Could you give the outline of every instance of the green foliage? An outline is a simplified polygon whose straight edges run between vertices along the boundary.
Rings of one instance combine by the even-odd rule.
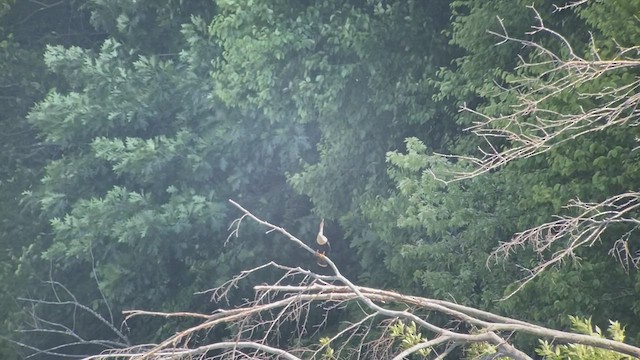
[[[15,0],[3,0],[1,1],[0,2],[0,17],[1,17],[8,13],[15,2]]]
[[[177,35],[181,26],[188,23],[189,17],[193,15],[208,18],[212,17],[215,12],[215,6],[209,2],[200,2],[177,0],[165,0],[161,1],[149,0],[128,1],[124,0],[87,0],[85,6],[91,13],[91,23],[95,28],[106,32],[116,41],[126,43],[145,52],[163,56],[176,56],[175,52],[181,47],[182,39]]]
[[[93,287],[95,280],[117,314],[124,308],[148,308],[167,311],[187,308],[194,301],[193,292],[219,285],[234,274],[270,258],[286,263],[300,260],[292,256],[296,248],[271,246],[269,237],[250,227],[243,231],[243,241],[227,241],[228,225],[237,215],[227,206],[227,199],[235,198],[277,223],[305,228],[309,206],[287,186],[284,172],[296,168],[291,162],[310,146],[302,127],[292,123],[272,128],[262,115],[249,110],[238,110],[227,107],[213,94],[213,84],[206,80],[220,51],[208,34],[205,21],[175,8],[169,10],[156,8],[156,3],[94,3],[93,20],[114,33],[97,49],[55,46],[48,47],[44,59],[50,70],[65,80],[66,86],[52,89],[46,98],[31,109],[28,119],[39,130],[42,141],[58,150],[58,155],[47,163],[39,185],[25,193],[24,202],[39,209],[51,229],[28,253],[52,263],[52,275],[61,281],[73,279],[70,289],[90,302],[98,295]],[[119,11],[126,16],[136,6],[144,10],[135,26],[111,29],[106,19]],[[163,30],[171,31],[171,37],[160,45],[142,41],[154,22],[142,22],[145,16],[163,22]],[[145,341],[172,331],[169,327],[157,329],[150,323],[137,328],[133,341]],[[231,296],[246,297],[250,283]],[[197,307],[204,310],[211,306],[199,300]]]
[[[416,323],[412,321],[407,326],[403,321],[399,320],[390,327],[389,331],[392,339],[400,341],[400,347],[403,349],[408,349],[414,346],[424,342],[426,340],[423,336],[417,329]],[[424,348],[414,352],[421,357],[426,358],[430,354],[431,350],[428,348]]]
[[[54,91],[31,111],[29,118],[41,131],[46,141],[58,146],[65,155],[49,163],[42,187],[30,193],[27,200],[37,202],[51,220],[53,236],[51,245],[44,250],[43,257],[70,268],[87,262],[89,250],[96,254],[97,273],[106,295],[116,306],[151,306],[171,302],[178,289],[187,292],[206,286],[203,282],[211,276],[222,279],[228,277],[256,252],[266,250],[266,245],[255,245],[253,252],[238,244],[220,252],[229,215],[224,205],[228,197],[245,196],[250,203],[270,196],[269,189],[278,188],[277,198],[286,199],[288,193],[278,190],[284,180],[282,174],[272,174],[269,164],[279,165],[281,148],[288,145],[282,141],[274,145],[263,127],[250,128],[253,118],[241,118],[239,113],[229,112],[209,97],[210,85],[201,81],[202,63],[210,60],[196,55],[211,55],[206,51],[188,53],[172,60],[141,54],[139,49],[108,38],[97,53],[78,48],[50,47],[45,56],[48,66],[68,80],[71,90],[63,92]],[[191,47],[208,46],[202,34],[201,20],[194,18],[192,24],[184,27]],[[251,150],[268,148],[254,159]],[[188,97],[189,103],[173,100]],[[140,256],[153,261],[136,261]],[[255,179],[260,179],[261,185],[255,186]],[[248,192],[253,185],[256,193]]]
[[[445,41],[439,32],[445,25],[442,14],[447,12],[446,2],[392,2],[383,4],[373,1],[357,4],[338,4],[334,2],[320,2],[312,5],[287,1],[221,2],[222,14],[211,24],[211,30],[220,40],[224,50],[224,57],[218,65],[219,69],[213,76],[216,83],[216,93],[228,104],[245,108],[258,106],[269,121],[275,124],[292,119],[305,125],[317,143],[317,153],[302,157],[303,171],[292,172],[290,183],[300,192],[310,197],[318,212],[327,217],[339,218],[358,208],[358,199],[362,194],[387,188],[384,172],[384,152],[396,147],[412,130],[413,126],[435,120],[437,116],[429,100],[432,89],[430,81],[438,63],[446,63],[448,59]]]
[[[439,175],[468,170],[463,163],[444,160],[433,152],[477,155],[477,146],[486,146],[479,139],[463,134],[451,133],[453,139],[442,147],[434,145],[431,133],[408,138],[406,152],[392,151],[387,154],[388,174],[396,189],[386,194],[372,192],[360,200],[366,221],[349,225],[367,227],[367,233],[352,240],[371,281],[382,286],[391,286],[401,291],[439,297],[452,297],[461,302],[554,326],[567,325],[552,314],[562,313],[593,314],[597,319],[638,317],[636,297],[632,296],[638,280],[637,271],[626,272],[616,261],[606,255],[616,237],[631,229],[611,227],[600,242],[578,252],[582,265],[567,264],[559,269],[552,269],[508,301],[494,302],[512,289],[510,285],[524,274],[517,272],[518,266],[533,267],[539,258],[526,249],[497,264],[487,261],[489,254],[501,242],[509,240],[514,233],[552,220],[554,214],[573,215],[564,207],[570,199],[578,198],[584,201],[600,201],[609,196],[635,189],[638,175],[637,128],[611,128],[567,142],[539,156],[514,162],[502,169],[471,180],[446,185],[434,179],[432,172]],[[457,1],[452,3],[454,15],[450,34],[452,43],[465,50],[450,66],[440,69],[436,83],[441,92],[434,97],[442,107],[463,103],[488,115],[507,113],[518,100],[507,88],[547,69],[516,68],[518,54],[526,58],[532,55],[514,44],[492,46],[500,40],[484,30],[500,31],[495,15],[502,17],[509,34],[520,37],[535,20],[513,1],[471,2]],[[539,1],[534,4],[545,16],[546,25],[555,29],[573,29],[563,33],[580,54],[590,54],[582,36],[593,30],[599,44],[607,41],[600,31],[606,23],[615,22],[613,15],[599,12],[602,24],[595,28],[596,13],[590,12],[591,5],[581,8],[576,14],[565,10],[561,16],[548,13],[551,3]],[[546,108],[559,113],[577,113],[602,106],[604,99],[574,97],[571,89],[543,103]],[[631,84],[635,77],[623,72],[599,78],[583,85],[586,92]],[[460,125],[479,120],[466,112],[453,117]],[[556,40],[540,37],[534,39],[557,50]],[[630,16],[618,7],[616,14],[625,19]],[[495,145],[507,147],[507,142]],[[388,279],[387,271],[395,275]],[[586,15],[594,17],[585,22]],[[603,5],[594,3],[594,9]]]
[[[473,343],[466,349],[465,354],[465,359],[469,360],[480,359],[484,356],[494,356],[498,351],[497,347],[488,343]],[[510,358],[506,357],[499,356],[494,358],[490,357],[488,358],[494,360],[505,360]]]
[[[0,317],[0,336],[11,336],[10,332],[22,324],[20,305],[14,298],[30,293],[36,296],[47,265],[33,260],[38,257],[28,251],[43,239],[42,235],[48,231],[46,222],[41,220],[35,207],[23,206],[21,194],[37,185],[43,172],[44,164],[57,153],[56,149],[42,142],[37,136],[37,132],[24,118],[35,102],[40,101],[53,84],[63,87],[64,83],[47,73],[42,57],[46,44],[77,44],[89,47],[101,35],[84,33],[80,30],[88,25],[86,18],[76,2],[58,2],[49,6],[41,2],[17,1],[0,1],[0,106],[3,110],[0,114],[0,232]],[[10,359],[19,358],[18,352],[3,340],[0,346],[0,358]]]
[[[498,177],[476,179],[469,184],[457,183],[446,186],[433,178],[429,171],[460,170],[459,166],[451,164],[437,156],[429,155],[424,143],[414,138],[408,138],[406,154],[392,152],[388,154],[389,175],[396,184],[396,194],[386,199],[380,197],[370,200],[366,214],[370,217],[373,231],[380,236],[379,244],[393,250],[388,250],[385,260],[387,267],[395,276],[394,286],[400,287],[398,291],[426,293],[439,297],[452,296],[459,301],[480,306],[488,306],[492,303],[491,298],[500,296],[509,273],[492,274],[486,266],[486,260],[494,245],[496,233],[507,237],[513,228],[508,219],[499,218],[493,215],[501,206],[511,206],[512,200],[504,196],[506,184]],[[387,219],[395,219],[391,223]]]
[[[36,2],[0,2],[4,10],[0,58],[3,111],[0,120],[0,206],[2,253],[0,257],[0,291],[14,294],[30,291],[29,280],[41,276],[44,264],[90,301],[97,299],[93,267],[101,290],[116,308],[186,309],[196,302],[192,293],[221,283],[240,270],[269,258],[298,266],[314,260],[299,257],[297,249],[272,245],[270,237],[251,227],[243,228],[242,239],[227,241],[227,225],[237,215],[225,205],[228,198],[237,199],[253,211],[303,236],[312,236],[319,216],[326,217],[336,263],[358,281],[410,293],[444,298],[554,325],[563,325],[556,313],[593,314],[595,322],[610,318],[639,319],[638,271],[626,272],[606,255],[611,241],[629,229],[613,226],[598,244],[578,252],[583,265],[555,268],[510,301],[495,303],[521,275],[515,265],[531,266],[538,258],[526,249],[490,268],[486,258],[497,245],[517,232],[572,212],[563,208],[570,198],[593,201],[636,188],[640,167],[636,128],[612,128],[573,140],[540,156],[519,161],[476,179],[445,185],[431,174],[469,170],[464,163],[446,160],[435,153],[475,154],[481,140],[460,130],[479,119],[456,109],[462,104],[489,115],[507,113],[518,100],[514,88],[524,77],[538,75],[549,68],[518,68],[518,57],[533,59],[533,54],[515,44],[495,45],[501,40],[487,31],[502,31],[496,17],[500,17],[509,33],[520,38],[535,20],[523,7],[531,2],[505,0],[304,2],[288,0],[193,2],[179,0],[77,1],[67,14],[63,5],[35,11]],[[553,1],[535,0],[548,26],[562,30],[579,54],[590,57],[588,33],[603,55],[613,56],[617,45],[636,46],[638,1],[590,2],[574,10],[551,14]],[[568,113],[601,107],[608,98],[577,98],[571,89],[543,102],[550,111]],[[632,71],[621,71],[583,84],[579,90],[590,91],[627,85],[636,79]],[[414,343],[422,336],[404,324],[397,338]],[[567,54],[557,41],[537,34],[530,38]],[[149,325],[148,334],[173,331]],[[1,298],[0,309],[14,307],[9,299]],[[249,288],[240,288],[237,297],[248,296]],[[640,321],[630,321],[629,330],[635,332]]]
[[[320,338],[319,342],[320,346],[325,348],[324,352],[322,354],[322,359],[329,360],[335,359],[334,358],[334,350],[330,345],[330,338],[326,337],[322,337],[324,338]]]
[[[567,359],[576,360],[628,360],[633,358],[610,350],[596,348],[578,344],[558,345],[553,345],[545,341],[540,341],[541,345],[535,351],[540,355],[550,360],[563,360]],[[576,317],[570,316],[573,331],[583,334],[599,338],[606,338],[601,329],[597,326],[593,326],[590,318],[584,319]],[[625,331],[618,321],[611,321],[607,331],[609,338],[615,341],[623,342],[625,338]]]
[[[590,25],[598,30],[597,39],[597,47],[606,46],[606,48],[600,48],[600,50],[618,51],[617,46],[628,47],[637,46],[637,41],[640,31],[637,26],[635,16],[640,10],[640,2],[636,0],[615,0],[604,2],[594,2],[585,7],[579,8],[579,15]]]

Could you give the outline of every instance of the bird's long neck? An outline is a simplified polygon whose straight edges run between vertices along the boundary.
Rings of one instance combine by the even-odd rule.
[[[324,220],[322,220],[320,224],[319,231],[317,235],[316,240],[317,244],[322,245],[328,244],[328,240],[324,234],[323,235]]]

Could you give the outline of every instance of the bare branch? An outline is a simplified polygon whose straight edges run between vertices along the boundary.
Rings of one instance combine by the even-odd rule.
[[[102,350],[121,349],[130,347],[131,345],[126,335],[116,327],[111,309],[104,295],[100,289],[101,298],[107,309],[109,321],[97,311],[79,301],[72,291],[63,284],[53,279],[53,269],[51,265],[49,273],[49,280],[43,282],[49,286],[53,299],[20,298],[16,299],[30,305],[29,315],[31,319],[30,328],[19,330],[15,332],[35,336],[45,336],[52,338],[60,338],[60,344],[44,348],[32,345],[25,341],[19,341],[11,339],[6,339],[17,346],[31,351],[30,355],[26,356],[27,359],[42,355],[66,358],[82,358],[86,355],[77,355],[78,352],[90,348]],[[101,324],[109,330],[110,338],[100,339],[94,339],[82,335],[77,328],[77,317],[82,315],[89,316],[96,324]],[[72,312],[69,319],[52,319],[50,314],[65,310]],[[99,287],[97,275],[94,268],[93,254],[91,252],[92,266],[92,273],[97,286]]]
[[[611,224],[624,224],[629,225],[631,229],[614,242],[614,247],[610,250],[610,254],[617,258],[624,264],[637,267],[640,257],[629,249],[628,239],[632,233],[640,227],[640,220],[634,217],[634,211],[640,210],[640,192],[630,192],[611,197],[599,203],[587,203],[577,200],[570,202],[565,208],[579,211],[579,215],[571,216],[558,216],[556,220],[516,234],[510,241],[502,243],[492,254],[490,258],[502,258],[507,257],[521,247],[529,246],[544,259],[530,271],[530,273],[507,298],[513,295],[543,271],[552,266],[562,262],[569,258],[575,260],[575,251],[581,246],[591,246],[600,240],[602,235]],[[548,252],[551,256],[545,256]]]
[[[560,11],[573,8],[587,3],[590,0],[577,0],[575,1],[569,2],[562,6],[554,4],[554,12]]]
[[[266,354],[276,355],[282,358],[292,360],[301,360],[300,358],[293,355],[284,350],[280,349],[256,342],[244,341],[240,342],[220,342],[199,347],[192,349],[187,348],[177,349],[168,349],[155,353],[157,359],[178,359],[196,356],[203,356],[209,351],[221,349],[230,349],[234,350],[246,348],[257,350],[259,353]],[[143,359],[148,357],[144,354],[134,353],[126,353],[118,352],[110,354],[104,354],[86,357],[87,360],[100,359],[122,359],[126,358],[137,359]]]
[[[428,170],[434,178],[446,184],[463,179],[469,179],[500,168],[515,160],[536,156],[588,134],[602,131],[615,127],[632,127],[640,125],[640,77],[633,75],[625,77],[625,82],[612,81],[616,86],[607,87],[598,82],[625,73],[634,74],[640,66],[640,46],[618,47],[616,54],[608,57],[601,53],[592,36],[588,54],[582,56],[577,53],[567,38],[560,33],[546,26],[541,14],[531,5],[536,22],[528,33],[529,40],[509,35],[502,19],[497,18],[502,32],[489,32],[500,39],[499,44],[510,43],[522,45],[531,54],[521,56],[518,68],[520,79],[510,82],[511,87],[501,87],[502,93],[514,95],[515,102],[505,114],[493,115],[464,105],[460,110],[477,116],[479,120],[467,129],[484,140],[485,146],[478,149],[479,156],[440,155],[471,166],[462,170],[436,174],[434,170]],[[612,224],[626,224],[630,230],[613,242],[609,254],[617,258],[627,270],[640,264],[640,250],[630,248],[628,240],[638,227],[637,213],[640,193],[630,192],[613,196],[598,203],[586,203],[576,199],[565,206],[566,215],[558,216],[555,220],[516,234],[508,241],[500,244],[486,262],[507,257],[519,248],[530,247],[540,256],[540,262],[532,269],[524,269],[527,274],[507,298],[516,293],[545,270],[569,259],[577,260],[575,253],[578,248],[595,244]],[[556,110],[555,102],[567,95],[585,104],[562,112]],[[581,0],[554,7],[558,11],[574,8],[588,2]],[[543,36],[552,42],[537,41],[534,35]],[[556,49],[543,44],[556,43]]]
[[[268,268],[282,272],[281,278],[273,284],[254,285],[256,297],[242,306],[231,309],[220,309],[210,315],[183,313],[174,314],[138,311],[126,312],[127,316],[190,317],[203,320],[200,324],[178,332],[157,345],[130,348],[92,356],[91,359],[111,359],[120,358],[153,359],[183,356],[200,356],[207,359],[266,357],[270,356],[291,359],[323,357],[327,351],[348,354],[353,358],[363,356],[368,359],[400,359],[423,349],[431,349],[436,359],[442,359],[456,347],[471,343],[486,342],[496,346],[499,352],[514,359],[532,359],[510,344],[508,339],[515,331],[552,339],[558,343],[567,342],[609,349],[640,358],[640,348],[605,339],[554,330],[446,301],[405,295],[390,291],[357,286],[340,273],[330,258],[326,261],[333,270],[333,275],[321,275],[300,267],[288,267],[271,262],[246,271],[221,287],[207,292],[215,293],[214,299],[223,300],[228,291],[250,275]],[[274,338],[283,324],[292,323],[298,327],[317,326],[308,322],[310,309],[319,309],[324,312],[336,311],[348,304],[360,305],[360,317],[337,332],[321,345],[308,347],[297,345],[306,333],[303,329],[298,329],[298,337],[283,347]],[[421,333],[427,334],[424,340],[401,351],[386,329],[375,335],[370,331],[377,322],[384,330],[397,321],[414,322]],[[197,344],[190,341],[197,333],[210,331],[219,325],[234,330],[234,341],[223,341],[210,344]],[[445,328],[416,315],[417,311],[424,313],[434,312],[449,317],[448,324],[464,323],[481,330],[471,333],[458,331],[461,327]],[[260,219],[236,203],[231,202],[248,217],[283,236],[313,254],[313,249],[284,229]],[[285,285],[284,278],[289,284],[294,279],[300,279],[300,285]],[[215,355],[206,355],[210,350],[223,350]]]
[[[638,104],[640,99],[640,78],[635,77],[626,84],[613,88],[605,88],[594,94],[589,86],[599,79],[623,71],[640,67],[640,59],[636,58],[640,46],[625,48],[620,47],[616,55],[604,60],[593,40],[589,58],[579,56],[565,37],[556,31],[546,27],[541,16],[534,7],[528,6],[534,13],[537,24],[532,27],[528,35],[547,35],[558,42],[566,55],[545,46],[539,42],[513,37],[508,33],[502,19],[498,18],[502,33],[489,32],[501,39],[499,43],[518,43],[535,54],[528,58],[522,57],[518,69],[530,75],[512,82],[512,88],[504,88],[503,91],[514,95],[516,100],[509,113],[499,116],[489,115],[465,105],[460,110],[477,115],[480,119],[467,129],[485,140],[487,148],[479,149],[481,157],[442,155],[447,158],[454,158],[473,165],[473,171],[444,174],[431,174],[437,179],[446,183],[471,178],[501,167],[512,161],[542,154],[559,145],[590,133],[601,131],[614,126],[637,126],[639,122]],[[597,100],[597,106],[587,109],[581,108],[571,113],[559,113],[553,109],[553,100],[566,93],[571,93],[574,98]],[[495,145],[498,140],[504,140],[510,145],[504,149]],[[570,6],[576,6],[584,2],[578,1]]]

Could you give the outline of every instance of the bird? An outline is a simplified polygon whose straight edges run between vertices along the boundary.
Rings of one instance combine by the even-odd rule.
[[[319,231],[316,237],[316,243],[318,247],[316,251],[317,262],[318,266],[327,267],[328,265],[326,261],[326,255],[331,248],[330,244],[327,237],[325,236],[323,231],[324,229],[324,219],[322,219],[319,227]]]

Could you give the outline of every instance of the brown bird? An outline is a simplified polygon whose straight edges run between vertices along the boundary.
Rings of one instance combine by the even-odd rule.
[[[326,261],[326,255],[331,248],[327,237],[323,234],[324,223],[324,219],[322,219],[319,227],[319,231],[316,238],[316,242],[318,247],[317,251],[316,249],[317,264],[322,267],[327,267],[328,265]]]

